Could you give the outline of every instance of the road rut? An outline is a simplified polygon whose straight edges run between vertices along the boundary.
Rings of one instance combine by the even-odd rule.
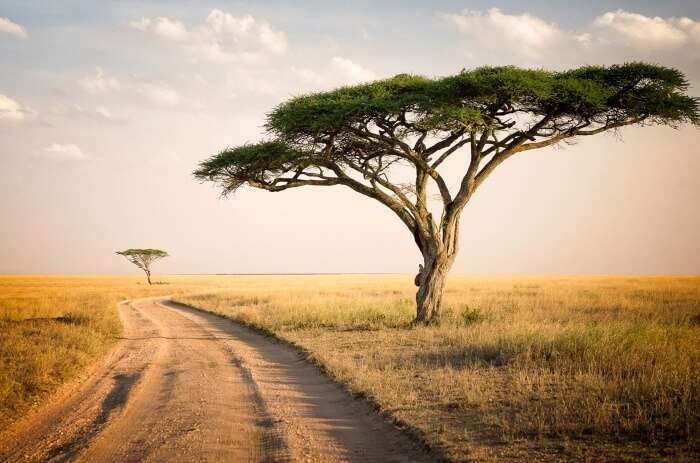
[[[59,394],[54,401],[0,434],[0,461],[14,462],[113,461],[237,461],[412,462],[431,461],[405,435],[374,412],[366,402],[353,399],[293,349],[226,319],[174,303],[164,297],[129,301],[119,305],[120,316],[124,325],[124,336],[106,358],[79,381]]]

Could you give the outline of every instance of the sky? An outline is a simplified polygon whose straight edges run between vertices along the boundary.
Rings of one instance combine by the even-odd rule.
[[[311,187],[276,193],[247,188],[223,199],[214,185],[198,183],[191,174],[197,163],[222,149],[263,138],[265,113],[291,96],[408,73],[437,77],[484,65],[512,65],[559,70],[589,64],[610,64],[641,60],[679,68],[689,77],[692,95],[700,96],[700,3],[695,0],[657,1],[360,1],[64,1],[0,0],[0,273],[128,273],[139,271],[113,252],[130,247],[159,247],[172,255],[153,267],[159,273],[414,272],[421,259],[411,235],[394,215],[378,203],[342,187]],[[463,213],[460,249],[453,270],[460,273],[583,273],[700,274],[700,206],[700,129],[686,127],[631,127],[566,145],[519,154],[502,165],[478,191]]]

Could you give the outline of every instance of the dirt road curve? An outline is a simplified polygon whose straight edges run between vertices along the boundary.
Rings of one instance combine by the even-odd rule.
[[[0,461],[14,462],[45,461],[74,461],[97,462],[124,461],[314,461],[409,462],[430,460],[400,432],[386,423],[364,402],[352,399],[291,349],[229,321],[160,299],[144,299],[120,304],[119,309],[125,328],[124,338],[106,359],[70,389],[64,390],[52,403],[0,434]]]

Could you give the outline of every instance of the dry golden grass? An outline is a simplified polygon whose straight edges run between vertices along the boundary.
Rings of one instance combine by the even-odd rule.
[[[0,276],[0,429],[34,405],[46,399],[59,385],[72,378],[117,341],[121,328],[115,304],[122,299],[181,293],[187,291],[202,291],[225,284],[226,277],[157,277],[156,280],[165,280],[166,284],[146,286],[142,277],[44,276]]]
[[[183,302],[225,315],[302,346],[310,355],[350,389],[374,400],[382,410],[406,425],[432,447],[454,460],[487,461],[521,460],[546,461],[576,460],[611,461],[696,461],[700,456],[700,277],[452,277],[448,284],[445,316],[438,327],[411,327],[415,290],[407,276],[232,277],[226,289],[177,297]]]
[[[415,289],[407,276],[345,276],[274,276],[160,277],[169,284],[147,287],[140,277],[58,277],[0,276],[0,428],[17,417],[101,355],[115,342],[121,331],[114,303],[122,299],[171,294],[181,301],[222,314],[271,333],[305,348],[311,356],[353,391],[373,399],[383,411],[404,424],[434,448],[455,460],[492,461],[523,460],[690,461],[700,459],[700,277],[452,277],[448,284],[445,316],[438,327],[412,327]]]

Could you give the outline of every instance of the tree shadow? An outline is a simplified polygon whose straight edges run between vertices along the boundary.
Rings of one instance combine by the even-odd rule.
[[[57,447],[52,448],[46,455],[46,461],[52,461],[61,462],[73,460],[80,451],[88,446],[91,441],[100,433],[113,413],[122,408],[127,401],[133,386],[137,383],[141,376],[142,372],[136,372],[131,374],[118,374],[114,375],[114,385],[102,402],[98,415],[89,423],[78,432],[73,439]]]

